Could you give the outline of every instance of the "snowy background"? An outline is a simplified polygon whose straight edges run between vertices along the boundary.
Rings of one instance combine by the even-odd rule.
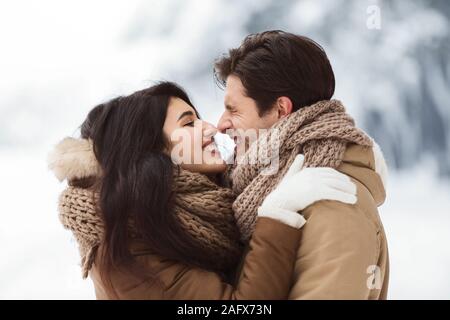
[[[178,82],[187,89],[204,118],[216,123],[221,112],[223,92],[214,85],[212,72],[212,62],[229,48],[238,45],[246,34],[271,29],[281,29],[311,37],[324,46],[334,67],[337,81],[336,98],[342,99],[360,125],[379,141],[391,168],[387,202],[380,209],[389,242],[391,264],[390,299],[450,299],[450,17],[450,1],[368,0],[314,0],[296,1],[263,0],[241,1],[234,0],[112,1],[49,1],[1,0],[0,5],[0,190],[2,207],[0,213],[0,298],[49,299],[90,299],[95,297],[90,280],[81,280],[76,245],[69,232],[63,229],[57,218],[57,196],[63,188],[46,168],[46,154],[56,142],[65,136],[74,134],[89,110],[101,101],[151,85],[153,80],[170,80]],[[381,28],[372,29],[379,8]]]

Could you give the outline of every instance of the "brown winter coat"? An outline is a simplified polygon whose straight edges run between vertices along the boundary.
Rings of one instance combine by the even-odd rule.
[[[352,178],[357,186],[357,204],[351,205],[333,201],[320,201],[306,208],[302,213],[307,222],[303,227],[295,268],[293,286],[289,294],[289,299],[386,299],[389,279],[389,263],[387,243],[385,233],[377,209],[385,201],[385,189],[380,175],[375,171],[376,161],[384,161],[369,147],[352,145],[347,148],[343,163],[336,169]]]
[[[131,250],[138,264],[146,270],[152,270],[161,283],[150,283],[143,278],[130,271],[112,271],[111,278],[114,291],[102,280],[98,266],[99,254],[90,274],[94,283],[97,299],[219,299],[223,300],[246,299],[287,299],[291,284],[295,257],[300,237],[301,231],[270,218],[260,217],[257,222],[256,228],[250,243],[250,250],[246,257],[239,282],[234,286],[226,283],[215,273],[187,266],[181,263],[164,258],[153,253],[145,245],[134,243]]]

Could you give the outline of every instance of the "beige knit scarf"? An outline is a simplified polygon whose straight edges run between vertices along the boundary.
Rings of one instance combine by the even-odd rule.
[[[241,255],[242,245],[239,241],[239,235],[232,209],[232,203],[235,197],[230,189],[222,188],[202,174],[194,173],[181,169],[174,177],[174,213],[179,220],[183,229],[208,252],[211,261],[225,272],[236,265]],[[78,243],[81,257],[83,278],[86,278],[93,264],[97,250],[103,239],[104,229],[101,217],[98,212],[97,203],[99,195],[91,189],[85,189],[71,186],[62,192],[59,202],[59,217],[64,227],[72,231]]]
[[[341,163],[348,143],[352,143],[367,146],[372,146],[372,140],[362,131],[355,127],[354,121],[346,112],[340,101],[334,100],[324,100],[313,105],[302,108],[277,123],[268,131],[260,136],[256,142],[252,144],[240,162],[236,166],[230,176],[233,186],[233,190],[238,196],[233,204],[233,208],[237,223],[241,233],[241,239],[247,241],[253,232],[257,215],[257,209],[262,203],[265,198],[276,186],[298,154],[302,153],[305,157],[305,167],[328,167],[337,168]],[[279,170],[271,175],[267,175],[267,165],[259,161],[255,163],[250,160],[258,158],[262,153],[270,157],[279,156]],[[274,150],[274,141],[277,141],[278,150]]]

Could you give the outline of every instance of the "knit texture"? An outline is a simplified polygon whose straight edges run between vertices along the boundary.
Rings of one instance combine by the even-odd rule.
[[[239,235],[232,209],[232,203],[235,197],[230,189],[222,188],[202,174],[194,173],[184,170],[179,170],[174,176],[174,203],[173,212],[180,222],[183,229],[208,252],[210,252],[209,256],[213,264],[225,271],[236,265],[240,258],[242,251],[242,246],[239,240]],[[99,194],[91,189],[86,189],[70,186],[62,192],[59,202],[59,217],[64,227],[72,231],[78,243],[81,259],[82,275],[85,279],[94,262],[97,250],[103,239],[104,233],[104,227],[98,205]],[[130,221],[129,226],[132,235],[139,238]]]
[[[230,175],[233,187],[233,191],[237,196],[233,208],[237,223],[240,230],[242,240],[248,241],[254,229],[257,215],[257,209],[262,203],[265,198],[276,186],[284,175],[298,153],[304,154],[305,158],[304,167],[328,167],[337,168],[341,163],[348,143],[353,143],[365,146],[372,146],[372,141],[364,132],[355,127],[354,121],[346,112],[341,102],[337,100],[325,100],[300,109],[277,123],[269,130],[260,136],[257,141],[252,144],[249,149],[234,168]],[[261,161],[261,154],[267,159],[278,159],[279,170],[268,175],[268,161]]]

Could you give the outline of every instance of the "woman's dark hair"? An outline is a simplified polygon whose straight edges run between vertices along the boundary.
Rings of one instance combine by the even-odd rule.
[[[81,127],[81,137],[93,141],[95,155],[102,169],[102,176],[99,183],[100,194],[99,205],[105,228],[101,268],[103,272],[132,265],[134,261],[130,249],[130,231],[128,227],[130,222],[134,225],[140,239],[146,243],[154,252],[170,259],[174,259],[206,269],[214,270],[201,247],[182,229],[178,220],[171,210],[173,191],[172,184],[175,167],[170,157],[163,152],[169,144],[162,132],[170,99],[176,97],[183,100],[195,109],[185,91],[174,83],[164,82],[129,95],[113,99],[92,109]]]
[[[331,65],[325,52],[321,46],[309,38],[277,30],[248,35],[238,48],[230,49],[228,55],[216,61],[214,71],[216,82],[221,86],[226,86],[226,80],[229,75],[235,75],[240,79],[246,91],[246,95],[256,101],[260,117],[271,109],[273,105],[279,97],[284,96],[291,98],[294,111],[322,100],[329,100],[333,96],[335,88],[335,78]]]

